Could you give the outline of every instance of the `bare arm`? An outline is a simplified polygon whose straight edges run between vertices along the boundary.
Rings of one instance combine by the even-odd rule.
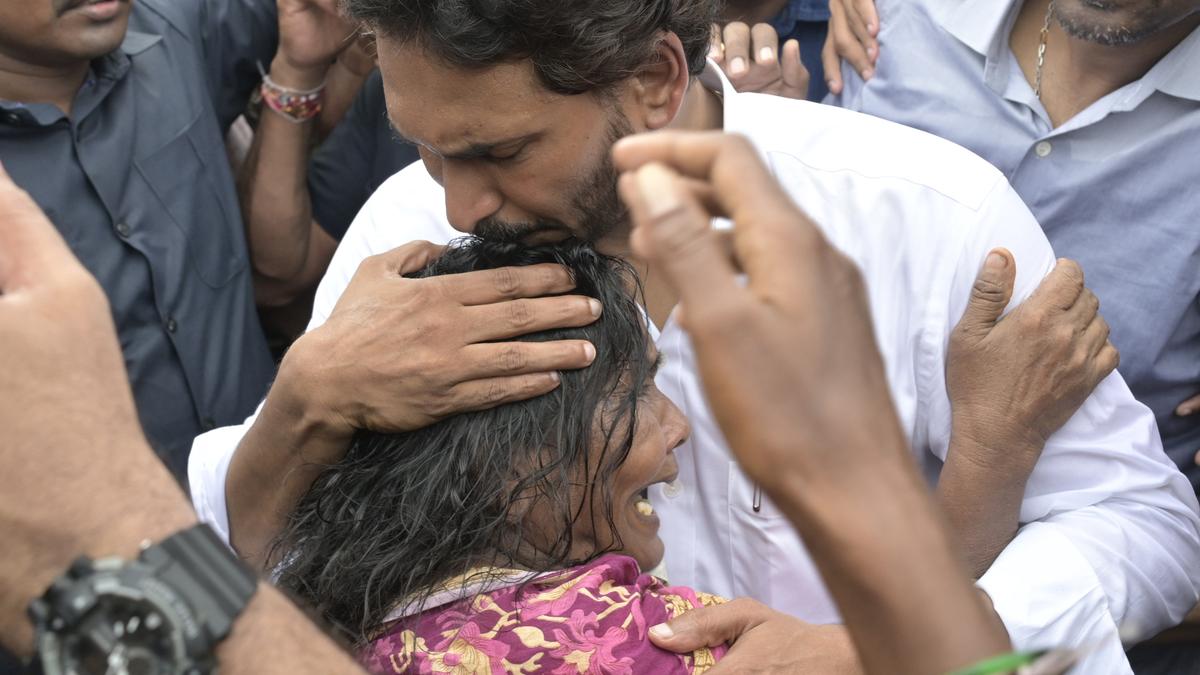
[[[335,243],[311,218],[311,205],[306,182],[310,142],[318,120],[312,119],[297,123],[266,108],[240,177],[239,185],[259,305],[270,307],[285,306],[316,285],[332,255]],[[353,26],[338,15],[335,0],[278,0],[280,45],[271,65],[270,78],[281,87],[305,92],[322,85],[335,58],[353,41]]]
[[[974,577],[981,577],[1016,534],[1025,487],[1050,436],[1066,423],[1102,380],[1116,368],[1119,356],[1108,338],[1108,326],[1098,312],[1098,298],[1085,286],[1082,270],[1072,261],[1060,261],[1029,298],[1004,319],[1000,317],[1011,299],[1017,264],[1008,250],[996,249],[979,272],[966,312],[952,334],[947,359],[947,383],[953,411],[952,432],[946,462],[938,483],[937,496],[966,555],[969,570]]]
[[[313,220],[307,177],[309,151],[316,120],[295,123],[265,108],[239,180],[239,187],[255,279],[256,300],[260,306],[275,307],[286,305],[317,284],[332,256],[337,243]],[[295,68],[277,56],[271,67],[271,78],[282,86],[300,90],[312,89],[323,82],[327,68],[321,66],[305,69]]]

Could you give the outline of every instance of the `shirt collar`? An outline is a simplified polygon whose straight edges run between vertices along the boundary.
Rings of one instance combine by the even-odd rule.
[[[116,50],[97,60],[93,68],[95,77],[103,79],[119,80],[127,73],[130,67],[131,58],[144,52],[161,41],[162,36],[133,30],[128,30],[120,47]]]
[[[132,30],[128,30],[120,49],[124,53],[129,56],[135,56],[143,52],[163,40],[161,35]]]
[[[1155,88],[1164,93],[1181,98],[1200,102],[1200,28],[1197,28],[1153,67],[1144,79]]]
[[[723,107],[727,109],[729,103],[737,93],[730,81],[719,66],[712,59],[707,59],[706,66],[697,78],[699,83],[706,88],[720,95],[724,104]]]
[[[993,73],[1003,63],[1013,22],[1021,0],[966,0],[940,16],[940,23],[946,31],[965,45],[986,58],[988,75]],[[1196,29],[1152,68],[1142,79],[1140,90],[1146,94],[1155,90],[1186,99],[1200,101],[1200,29]]]
[[[1006,45],[1008,35],[1007,26],[1009,18],[1019,0],[967,0],[944,12],[940,19],[943,28],[957,39],[981,55],[990,56],[995,52],[997,44]]]
[[[144,52],[162,41],[162,36],[134,30],[128,30],[119,48],[93,61],[91,70],[81,88],[74,113],[79,120],[87,115],[107,92],[108,86],[102,85],[100,81],[114,82],[120,80],[130,70],[131,58]],[[57,107],[47,104],[30,104],[0,100],[0,110],[9,114],[1,120],[13,124],[32,124],[38,126],[49,126],[67,117]],[[103,89],[99,96],[95,96],[97,88]]]

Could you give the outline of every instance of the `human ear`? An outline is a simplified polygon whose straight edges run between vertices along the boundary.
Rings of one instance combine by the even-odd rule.
[[[636,109],[633,114],[639,117],[645,130],[656,130],[667,126],[674,120],[682,105],[690,79],[685,52],[678,36],[670,32],[664,32],[656,46],[654,56],[635,76],[632,85]]]

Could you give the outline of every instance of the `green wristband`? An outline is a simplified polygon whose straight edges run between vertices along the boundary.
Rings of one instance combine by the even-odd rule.
[[[1023,667],[1032,664],[1046,653],[1043,651],[1019,651],[990,658],[961,670],[955,671],[949,675],[1003,675],[1014,672]]]

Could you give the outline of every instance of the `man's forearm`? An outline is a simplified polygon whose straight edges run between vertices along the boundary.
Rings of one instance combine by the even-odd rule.
[[[303,349],[294,349],[285,359],[260,413],[246,434],[230,462],[225,484],[225,490],[231,546],[258,570],[267,568],[270,546],[281,530],[288,515],[326,466],[338,460],[346,452],[352,433],[331,427],[319,414],[319,406],[308,396],[316,386],[303,382],[303,366],[296,362],[304,358]]]
[[[982,576],[1016,534],[1025,487],[1033,467],[1018,466],[1014,461],[1002,466],[984,461],[979,458],[998,458],[1007,463],[1012,457],[1036,456],[1041,453],[1019,453],[1010,448],[1004,452],[980,448],[962,434],[952,434],[946,462],[938,480],[937,498],[963,551],[971,575],[975,578]]]
[[[851,631],[868,672],[945,672],[964,666],[983,655],[1001,653],[1009,648],[1006,632],[972,586],[966,582],[959,556],[925,485],[901,451],[885,451],[874,445],[856,462],[838,462],[836,466],[808,467],[790,489],[779,486],[768,490],[784,512],[797,525]]]
[[[265,107],[242,173],[239,188],[247,226],[247,235],[259,293],[260,304],[275,305],[287,304],[294,288],[304,284],[302,280],[310,254],[313,227],[311,201],[307,186],[308,156],[315,120],[296,123]],[[277,57],[271,67],[271,78],[281,86],[299,90],[312,89],[322,84],[326,69],[301,70],[289,67]]]

